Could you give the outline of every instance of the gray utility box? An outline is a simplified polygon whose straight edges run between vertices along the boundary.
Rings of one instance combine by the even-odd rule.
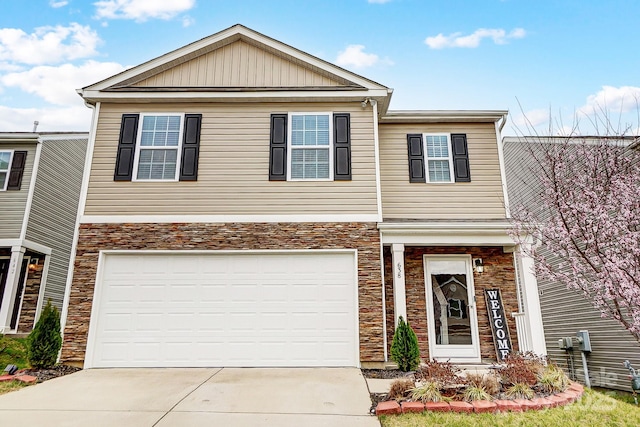
[[[558,340],[558,345],[559,349],[566,350],[572,350],[573,348],[573,342],[572,337],[563,337]]]
[[[579,349],[584,352],[591,352],[592,350],[589,336],[589,332],[586,330],[582,330],[577,332],[577,337],[579,345]]]

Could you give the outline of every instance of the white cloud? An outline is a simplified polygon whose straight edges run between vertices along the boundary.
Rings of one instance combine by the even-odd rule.
[[[603,86],[602,89],[595,94],[589,95],[587,98],[586,104],[579,108],[578,112],[588,115],[595,114],[612,114],[625,113],[634,110],[638,110],[640,105],[640,87],[632,86],[623,86],[619,87],[607,86]]]
[[[389,2],[393,0],[368,0],[368,3],[375,4],[384,4]]]
[[[49,5],[53,8],[60,8],[66,6],[68,3],[68,1],[62,1],[50,0],[49,3]]]
[[[195,0],[103,0],[93,3],[96,8],[96,17],[100,19],[130,19],[139,22],[143,22],[149,19],[160,19],[169,20],[181,13],[191,9],[195,4]]]
[[[495,44],[506,44],[509,39],[517,39],[525,37],[526,31],[521,28],[516,28],[508,33],[503,29],[487,29],[481,28],[469,35],[462,35],[462,33],[458,32],[446,36],[441,33],[436,36],[426,37],[425,42],[431,49],[439,49],[456,47],[465,48],[474,48],[478,47],[482,40],[486,38],[492,39]]]
[[[80,105],[61,108],[13,108],[0,105],[0,131],[14,131],[31,132],[35,120],[39,121],[38,131],[88,131],[91,120],[92,111],[81,103]]]
[[[14,87],[26,92],[40,97],[52,104],[64,106],[77,105],[82,105],[82,100],[75,90],[101,80],[124,70],[123,66],[117,63],[109,62],[99,62],[90,60],[81,65],[65,64],[56,67],[52,66],[37,66],[27,71],[10,73],[0,77],[0,82],[6,87]]]
[[[194,24],[195,23],[195,19],[190,16],[186,15],[183,17],[182,18],[182,24],[184,28],[188,27]]]
[[[96,32],[88,26],[83,26],[77,23],[72,23],[68,26],[44,27],[36,28],[34,33],[28,34],[21,29],[9,28],[0,29],[0,61],[8,61],[17,63],[33,65],[59,62],[92,56],[97,54],[96,47],[101,41]]]
[[[381,60],[378,55],[371,53],[364,53],[365,45],[350,45],[343,51],[339,52],[339,53],[335,63],[341,66],[351,66],[358,68],[370,67],[379,63],[383,63],[391,65],[393,62],[386,58]]]
[[[526,133],[526,129],[530,127],[536,128],[543,124],[548,124],[550,116],[550,111],[547,109],[535,109],[523,113],[515,117],[514,116],[513,125],[519,129],[524,133]]]

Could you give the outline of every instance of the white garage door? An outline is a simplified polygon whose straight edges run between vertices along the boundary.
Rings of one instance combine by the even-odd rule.
[[[174,252],[158,254],[133,252],[104,254],[101,262],[88,345],[87,364],[92,367],[178,367],[245,366],[358,366],[357,328],[357,278],[354,252],[305,252],[213,253],[187,254]]]

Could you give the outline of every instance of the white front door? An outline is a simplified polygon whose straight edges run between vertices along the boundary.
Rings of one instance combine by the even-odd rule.
[[[477,317],[471,260],[470,255],[424,255],[429,347],[431,359],[449,361],[456,363],[480,363],[480,356]]]

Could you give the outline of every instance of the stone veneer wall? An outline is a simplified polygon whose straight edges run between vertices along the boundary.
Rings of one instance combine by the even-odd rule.
[[[36,266],[35,271],[29,271],[26,281],[18,325],[18,333],[30,333],[34,326],[42,275],[44,265],[41,264]]]
[[[77,249],[61,360],[68,363],[83,363],[85,354],[99,254],[99,250],[209,250],[320,249],[358,249],[358,263],[360,359],[365,362],[380,362],[384,361],[382,289],[379,234],[375,223],[228,223],[222,224],[200,223],[183,223],[167,224],[145,223],[141,224],[81,224]]]
[[[518,350],[515,320],[511,317],[511,313],[518,311],[517,293],[513,260],[513,253],[504,253],[502,247],[417,247],[405,246],[405,273],[407,308],[407,318],[418,338],[422,359],[429,360],[429,354],[424,268],[423,255],[460,254],[469,254],[474,258],[483,258],[484,273],[478,274],[474,272],[473,276],[475,289],[481,356],[483,360],[496,361],[496,355],[484,294],[485,289],[497,288],[501,290],[504,309],[514,351]],[[391,250],[385,246],[384,251],[385,279],[385,301],[386,305],[388,350],[390,351],[394,330],[393,297],[393,280],[391,266]]]

